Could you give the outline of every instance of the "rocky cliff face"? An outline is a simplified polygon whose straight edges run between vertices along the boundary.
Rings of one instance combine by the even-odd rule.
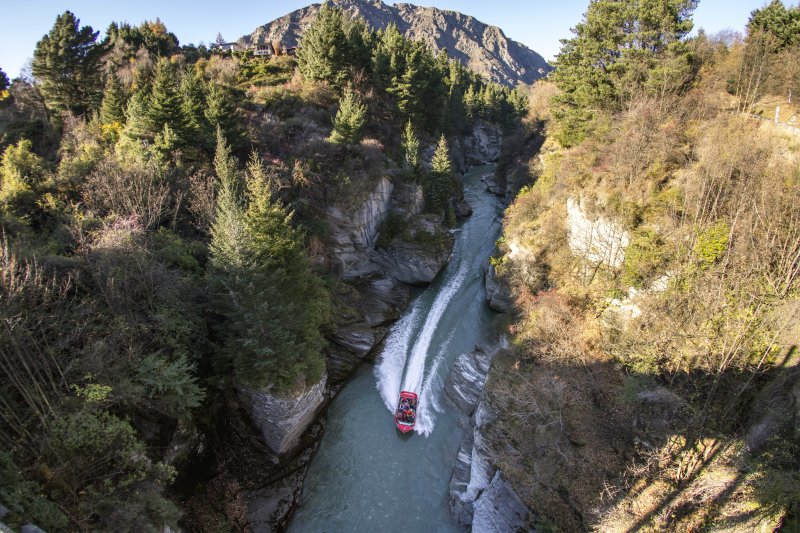
[[[484,75],[489,80],[511,86],[521,83],[530,84],[547,73],[551,69],[541,56],[524,45],[506,37],[500,28],[482,23],[473,17],[457,12],[402,3],[388,5],[380,1],[356,0],[332,0],[332,4],[355,16],[362,16],[372,28],[383,29],[392,23],[408,38],[423,41],[434,50],[446,50],[450,56],[459,60],[472,70]],[[241,38],[240,43],[248,45],[278,41],[285,47],[296,47],[300,38],[319,10],[321,4],[314,4],[295,11],[257,28],[251,34]]]
[[[252,388],[241,384],[237,385],[237,391],[240,399],[247,408],[253,420],[260,430],[264,441],[276,456],[281,456],[292,452],[300,437],[315,419],[326,399],[325,394],[327,383],[327,375],[323,375],[320,381],[296,397],[283,398],[274,395],[267,391]]]
[[[497,467],[493,464],[488,440],[484,433],[486,427],[491,424],[495,415],[483,399],[484,385],[490,369],[492,359],[497,350],[477,347],[475,351],[459,355],[454,363],[445,386],[445,391],[452,402],[467,419],[465,433],[454,464],[449,486],[451,512],[461,524],[471,525],[473,531],[490,532],[531,531],[532,514]]]
[[[374,247],[375,242],[380,226],[385,220],[389,212],[394,184],[387,178],[383,176],[378,182],[362,204],[354,211],[348,213],[337,207],[332,206],[328,208],[327,213],[331,231],[332,250],[335,262],[332,269],[343,279],[354,279],[374,271],[374,267],[365,259],[364,253]]]
[[[625,259],[625,249],[630,242],[630,237],[627,231],[620,225],[605,217],[590,218],[579,200],[571,197],[567,201],[567,225],[569,229],[569,245],[574,254],[582,256],[592,263],[605,265],[612,268],[618,268]]]

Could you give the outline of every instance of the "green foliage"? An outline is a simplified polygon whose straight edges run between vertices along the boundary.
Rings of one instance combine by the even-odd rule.
[[[345,144],[358,144],[361,139],[361,131],[366,120],[366,113],[367,109],[355,92],[348,88],[344,92],[339,104],[339,108],[333,122],[334,127],[329,140],[334,143]]]
[[[10,527],[17,528],[29,522],[47,530],[59,530],[65,528],[68,524],[67,518],[54,502],[48,500],[41,486],[34,481],[28,480],[16,465],[8,452],[0,452],[0,502],[10,511],[9,515],[3,518],[3,522]]]
[[[726,221],[720,220],[700,233],[699,234],[693,249],[693,255],[699,264],[700,268],[708,268],[718,261],[727,251],[730,232],[730,226]]]
[[[30,186],[36,186],[40,184],[44,176],[45,170],[44,162],[38,155],[33,152],[32,142],[26,139],[22,139],[14,145],[9,147],[3,152],[2,159],[0,163],[0,178],[4,181],[13,177],[21,180]]]
[[[58,16],[51,31],[38,42],[34,51],[32,66],[33,74],[40,83],[39,89],[44,97],[48,108],[56,112],[67,111],[80,115],[96,107],[101,93],[100,61],[103,49],[95,43],[99,32],[94,32],[90,26],[85,26],[79,29],[79,21],[69,10]]]
[[[6,73],[0,67],[0,103],[8,96],[7,90],[10,86],[10,82],[8,77]]]
[[[88,383],[83,387],[74,384],[72,387],[77,397],[82,399],[84,403],[88,406],[107,403],[113,389],[111,386],[94,383]],[[87,378],[90,379],[92,375],[88,375]]]
[[[149,124],[153,132],[160,133],[164,131],[166,126],[174,134],[176,144],[183,144],[189,141],[187,120],[184,114],[177,70],[173,64],[166,58],[160,58],[157,64],[149,104],[148,112]]]
[[[218,84],[211,84],[207,93],[205,113],[205,117],[211,127],[211,131],[215,131],[219,128],[227,141],[235,148],[240,146],[244,142],[244,137],[241,126],[241,120],[235,104],[235,95],[229,90],[223,86]]]
[[[0,166],[0,214],[27,219],[35,212],[36,190],[44,178],[44,164],[41,158],[32,152],[32,143],[25,138],[14,145],[7,147],[3,154]]]
[[[186,129],[187,133],[195,142],[211,136],[211,130],[204,112],[206,105],[206,90],[204,81],[199,73],[191,69],[183,70],[180,83],[181,99],[181,103],[183,115],[186,121]]]
[[[800,7],[796,6],[785,7],[781,0],[773,0],[763,8],[754,10],[751,14],[747,27],[747,35],[752,35],[760,32],[772,36],[774,40],[772,51],[777,52],[800,42]]]
[[[147,50],[151,55],[159,57],[167,57],[171,55],[177,50],[179,42],[176,36],[165,27],[158,17],[153,21],[146,21],[137,26],[133,26],[127,23],[120,23],[112,22],[106,32],[106,45],[114,50],[113,56],[123,60],[132,59],[141,48]]]
[[[156,354],[151,354],[140,361],[136,371],[136,380],[144,386],[146,395],[152,399],[157,399],[161,403],[169,405],[171,414],[185,415],[200,405],[204,396],[203,390],[198,386],[195,374],[195,367],[183,355],[171,360]]]
[[[428,207],[434,210],[440,210],[444,209],[449,198],[452,187],[453,176],[448,144],[444,135],[442,134],[439,140],[431,162],[432,166],[429,179],[428,188],[428,196],[429,198]]]
[[[629,245],[625,251],[625,257],[622,267],[622,280],[625,285],[643,289],[657,274],[663,273],[663,269],[667,262],[665,243],[655,230],[649,229],[642,229],[634,233]]]
[[[306,30],[300,43],[299,50],[297,57],[300,71],[306,79],[327,81],[337,85],[345,81],[347,74],[345,68],[346,57],[344,23],[342,11],[326,3],[323,4],[314,20]]]
[[[567,147],[580,143],[589,132],[595,111],[616,111],[625,103],[647,94],[663,98],[684,89],[689,74],[690,54],[682,39],[692,30],[691,16],[698,0],[648,0],[640,2],[630,2],[615,0],[591,0],[582,22],[573,29],[574,37],[562,41],[562,48],[556,59],[556,69],[552,78],[562,92],[554,98],[554,114],[559,121],[559,141]]]
[[[130,139],[141,140],[152,140],[155,134],[149,111],[151,102],[152,82],[152,72],[148,69],[142,69],[136,72],[135,83],[135,91],[128,101],[126,112],[126,124],[124,132]]]
[[[269,181],[255,156],[247,167],[246,206],[243,210],[233,191],[224,191],[224,181],[217,202],[217,214],[212,230],[210,283],[215,302],[220,312],[226,317],[224,353],[233,366],[233,371],[237,379],[255,386],[273,386],[276,390],[284,392],[300,389],[318,380],[325,368],[321,352],[324,341],[319,330],[326,319],[329,305],[327,293],[321,281],[311,270],[302,248],[302,235],[290,225],[290,215],[278,204],[272,201]],[[217,172],[227,175],[231,156],[225,150],[223,141],[217,159],[224,163]]]
[[[243,52],[234,52],[234,56],[238,58],[237,79],[238,86],[244,89],[254,86],[256,87],[275,86],[284,84],[291,80],[297,63],[294,57],[288,56],[277,56],[273,57],[255,56],[252,51],[247,50]]]
[[[433,173],[449,175],[452,173],[452,168],[448,144],[444,135],[442,134],[439,140],[431,162]]]
[[[419,175],[421,167],[420,160],[420,151],[419,153],[420,144],[415,134],[410,120],[409,120],[404,131],[401,143],[403,154],[403,161],[405,169],[409,171],[415,178]]]
[[[239,199],[239,178],[236,159],[232,155],[223,135],[221,129],[217,129],[217,145],[214,163],[218,181],[218,187],[214,217],[210,232],[211,236],[209,247],[212,264],[223,265],[227,268],[237,269],[243,266],[242,261],[245,232],[243,221],[243,214]]]
[[[175,474],[174,469],[161,463],[153,463],[147,456],[145,447],[129,423],[109,413],[101,411],[81,410],[53,421],[42,463],[50,470],[50,481],[55,499],[70,502],[75,501],[82,520],[90,521],[93,516],[99,517],[103,527],[111,526],[115,529],[128,530],[139,520],[144,524],[175,523],[176,509],[151,488],[171,482]],[[115,518],[121,516],[120,508],[138,505],[146,492],[158,505],[149,507],[142,517],[131,516],[129,523],[119,523]]]
[[[126,119],[125,115],[126,99],[120,82],[115,72],[112,71],[109,75],[106,84],[100,109],[100,119],[103,124],[124,124]]]

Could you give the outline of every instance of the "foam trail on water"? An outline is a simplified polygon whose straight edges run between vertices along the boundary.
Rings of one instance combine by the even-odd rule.
[[[417,423],[414,428],[416,432],[426,436],[431,433],[435,424],[436,414],[443,412],[439,402],[443,386],[443,382],[439,370],[445,358],[448,346],[453,337],[452,333],[439,351],[434,362],[429,370],[422,386],[420,397],[425,399],[420,404],[418,410]]]
[[[373,373],[376,379],[381,396],[387,408],[393,413],[396,407],[399,395],[401,383],[408,353],[419,313],[419,306],[415,304],[411,311],[396,322],[386,340],[378,361],[374,368]]]
[[[424,376],[425,364],[433,335],[450,301],[464,282],[467,272],[467,265],[462,265],[456,275],[440,290],[429,311],[424,325],[415,343],[408,361],[402,390],[420,392]]]

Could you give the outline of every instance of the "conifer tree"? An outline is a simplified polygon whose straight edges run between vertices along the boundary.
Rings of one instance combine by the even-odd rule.
[[[187,140],[187,122],[183,111],[181,94],[179,89],[177,72],[173,64],[167,58],[161,58],[157,63],[150,100],[150,106],[148,111],[150,124],[155,132],[162,132],[165,125],[169,125],[170,130],[174,133],[178,142],[182,143]]]
[[[79,20],[69,10],[58,16],[51,31],[38,42],[34,51],[32,73],[39,83],[39,87],[49,109],[56,112],[67,111],[80,115],[96,107],[99,103],[102,87],[100,72],[100,63],[103,49],[95,43],[99,32],[94,32],[90,26],[79,27]]]
[[[216,84],[212,84],[207,93],[206,98],[205,117],[213,131],[220,128],[224,136],[234,148],[239,146],[242,142],[242,132],[239,121],[239,114],[233,102],[233,95],[221,85]]]
[[[103,124],[124,124],[126,119],[125,114],[125,107],[126,105],[124,92],[116,73],[112,71],[109,75],[107,80],[100,111],[100,119]]]
[[[414,132],[411,121],[409,120],[404,131],[402,139],[402,145],[404,161],[404,166],[414,177],[418,176],[420,168],[419,151],[420,144]]]
[[[324,361],[321,352],[324,341],[319,329],[327,316],[329,305],[328,297],[322,282],[311,270],[302,247],[302,235],[290,225],[291,215],[279,204],[272,201],[269,181],[258,159],[254,154],[247,167],[244,206],[239,197],[237,163],[218,128],[215,167],[219,182],[215,218],[211,231],[209,280],[215,305],[225,317],[223,359],[229,363],[237,379],[254,386],[273,386],[277,392],[288,391],[317,381],[324,370]]]
[[[3,98],[2,93],[7,90],[10,84],[8,77],[4,71],[0,67],[0,102]]]
[[[329,311],[329,299],[321,279],[312,272],[304,251],[302,234],[291,225],[291,215],[279,203],[272,201],[269,181],[257,156],[253,153],[247,167],[247,208],[244,216],[250,259],[257,268],[252,274],[249,295],[250,310],[241,322],[248,325],[248,342],[242,346],[261,346],[260,354],[273,355],[265,361],[260,357],[240,362],[237,370],[251,376],[263,375],[267,370],[269,380],[282,389],[294,387],[300,382],[307,385],[317,381],[324,370],[324,359],[321,353],[324,342],[320,329]]]
[[[344,21],[342,11],[325,3],[320,9],[317,15],[304,33],[299,45],[299,50],[297,55],[298,67],[305,78],[311,80],[325,80],[339,87],[346,80],[347,74],[345,70],[347,41],[344,28]]]
[[[134,91],[128,102],[125,112],[126,120],[126,125],[123,131],[125,135],[133,139],[142,140],[141,139],[152,140],[155,134],[151,120],[149,111],[151,99],[152,79],[152,71],[148,68],[141,68],[136,71],[133,86]]]
[[[348,88],[344,92],[339,104],[339,108],[334,121],[334,128],[329,141],[336,143],[356,144],[360,142],[361,138],[361,131],[364,125],[366,118],[366,106],[362,104],[358,96],[355,92]]]
[[[452,167],[448,144],[444,135],[442,134],[439,140],[431,162],[432,170],[431,168],[429,191],[430,207],[435,210],[444,208],[450,194],[452,179]]]
[[[214,219],[210,229],[211,239],[209,246],[211,257],[211,267],[218,275],[236,277],[244,266],[246,260],[244,254],[245,234],[243,212],[239,199],[239,190],[237,164],[220,128],[217,128],[214,165],[217,178],[217,190]]]
[[[186,120],[187,132],[193,136],[202,138],[206,136],[209,131],[209,126],[204,114],[206,106],[206,97],[204,87],[204,83],[201,77],[191,69],[187,69],[182,74],[180,87],[182,98],[181,100],[183,113]]]
[[[682,40],[692,29],[691,15],[697,4],[697,0],[652,0],[645,2],[621,2],[617,0],[591,0],[582,22],[573,29],[574,37],[564,41],[557,57],[553,79],[562,92],[554,100],[554,115],[560,122],[556,136],[565,147],[577,144],[586,136],[596,112],[614,112],[628,102],[646,93],[648,86],[665,86],[664,80],[654,84],[653,77],[684,76],[686,68],[676,68],[679,63],[688,68],[690,53]],[[663,63],[670,64],[670,73],[656,67]],[[683,87],[685,83],[666,83],[667,86]]]

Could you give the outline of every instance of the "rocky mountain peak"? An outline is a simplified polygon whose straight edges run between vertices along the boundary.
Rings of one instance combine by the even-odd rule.
[[[547,73],[550,68],[541,56],[524,45],[506,37],[500,28],[486,24],[470,16],[458,12],[404,3],[389,5],[379,0],[331,0],[332,4],[355,16],[363,17],[370,26],[377,29],[384,29],[392,23],[408,38],[423,41],[435,50],[446,50],[450,56],[460,60],[472,70],[482,74],[489,80],[510,86],[521,83],[530,84]],[[252,33],[241,38],[240,43],[247,45],[279,41],[285,47],[296,46],[303,32],[315,17],[321,5],[313,4],[307,7],[299,9],[255,29]]]

